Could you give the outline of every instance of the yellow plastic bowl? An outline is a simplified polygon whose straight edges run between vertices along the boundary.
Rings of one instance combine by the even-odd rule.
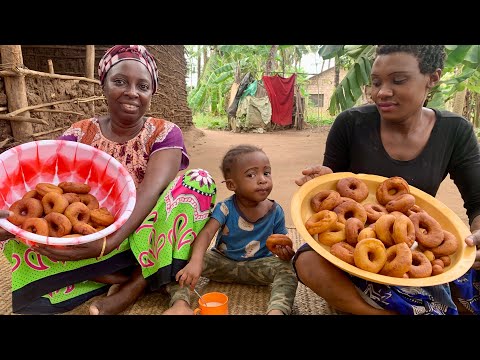
[[[475,247],[467,246],[464,240],[471,232],[461,219],[450,209],[437,199],[415,187],[410,186],[410,191],[416,200],[416,204],[426,211],[439,222],[443,229],[448,231],[455,235],[459,241],[460,247],[451,257],[451,264],[445,268],[443,273],[425,278],[397,278],[369,272],[356,267],[347,263],[330,253],[330,247],[317,242],[308,232],[304,225],[308,218],[314,213],[309,202],[321,190],[336,190],[336,185],[339,180],[346,177],[355,177],[365,182],[369,190],[369,196],[361,203],[378,203],[375,195],[378,185],[388,178],[380,176],[365,174],[355,174],[346,172],[325,175],[312,179],[296,190],[291,201],[291,214],[294,225],[302,237],[316,252],[336,266],[351,274],[377,283],[401,286],[432,286],[447,283],[458,278],[468,271],[475,261]],[[417,246],[416,242],[411,249]]]

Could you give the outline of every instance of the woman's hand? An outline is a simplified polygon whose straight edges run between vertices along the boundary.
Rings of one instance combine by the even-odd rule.
[[[472,234],[468,236],[465,240],[466,244],[469,246],[476,246],[476,256],[473,266],[472,264],[472,268],[476,270],[480,270],[480,229],[472,232]]]
[[[84,244],[74,245],[59,246],[53,245],[48,245],[37,243],[32,247],[34,251],[40,254],[48,257],[53,260],[62,261],[76,261],[86,259],[99,257],[101,253],[103,248],[104,238],[90,242]],[[109,252],[104,251],[104,255]],[[106,241],[108,242],[108,236]]]
[[[328,174],[333,173],[333,172],[329,167],[321,165],[315,165],[317,166],[313,166],[305,168],[305,169],[301,171],[304,176],[296,179],[295,182],[298,186],[300,186],[304,184],[308,181],[316,177]]]
[[[176,274],[176,280],[181,287],[186,286],[193,290],[195,287],[202,272],[203,261],[194,261],[190,260],[188,264]]]
[[[10,233],[6,230],[0,227],[0,241],[2,241],[15,237],[14,235]],[[12,215],[14,214],[11,211],[7,210],[0,210],[0,219],[5,219]]]
[[[271,251],[272,253],[276,255],[282,260],[286,261],[290,261],[291,260],[295,253],[295,252],[290,246],[286,245],[275,245]]]
[[[0,210],[0,219],[8,218],[10,216],[14,214],[11,211],[7,210]]]

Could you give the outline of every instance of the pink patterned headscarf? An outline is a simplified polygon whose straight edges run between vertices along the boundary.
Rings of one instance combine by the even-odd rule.
[[[106,75],[110,69],[112,67],[121,61],[126,60],[135,60],[145,65],[151,76],[153,87],[153,93],[157,91],[158,81],[157,68],[155,60],[145,47],[141,45],[115,45],[106,51],[99,63],[98,70],[98,74],[100,78],[101,85],[103,86]]]

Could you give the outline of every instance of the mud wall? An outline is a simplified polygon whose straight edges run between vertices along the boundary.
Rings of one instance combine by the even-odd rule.
[[[159,71],[159,86],[157,92],[153,97],[151,109],[147,115],[163,118],[175,123],[185,130],[193,126],[191,110],[187,106],[186,75],[186,63],[184,55],[184,47],[180,45],[146,45],[156,59]],[[22,54],[24,58],[24,65],[29,69],[48,73],[48,59],[52,59],[55,73],[76,76],[85,76],[85,46],[22,46]],[[79,99],[103,95],[100,85],[84,81],[55,79],[26,76],[27,98],[28,106],[64,100]],[[108,110],[104,100],[99,100],[92,102],[82,103],[74,102],[49,106],[49,109],[69,111],[74,113],[57,113],[30,111],[30,117],[46,119],[49,125],[33,124],[33,133],[37,134],[31,140],[52,139],[58,136],[75,121],[93,116],[106,114]],[[12,138],[4,147],[0,148],[0,152],[18,144],[12,137],[12,133],[9,121],[0,120],[0,142],[8,138]],[[8,105],[2,76],[0,79],[0,114],[6,114]],[[96,45],[96,67],[104,52],[109,46]]]

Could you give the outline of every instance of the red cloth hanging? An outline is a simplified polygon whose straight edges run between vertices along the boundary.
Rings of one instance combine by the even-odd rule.
[[[290,78],[285,78],[278,75],[272,76],[263,76],[262,80],[266,89],[272,108],[272,112],[271,121],[276,124],[281,125],[292,125],[293,111],[294,87],[296,78],[296,74],[293,74]]]

